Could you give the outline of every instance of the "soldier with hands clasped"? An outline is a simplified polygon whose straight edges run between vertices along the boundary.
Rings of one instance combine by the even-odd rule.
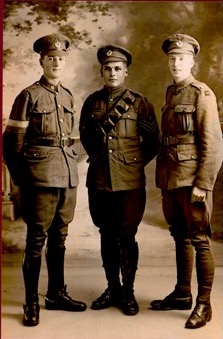
[[[146,97],[126,87],[125,80],[128,74],[128,68],[132,61],[132,54],[124,48],[116,45],[110,45],[100,48],[96,54],[101,65],[101,75],[104,81],[104,87],[90,95],[86,100],[82,108],[80,120],[80,138],[89,157],[89,166],[87,176],[87,182],[89,201],[89,208],[93,222],[99,229],[101,240],[101,255],[108,286],[103,294],[92,303],[92,309],[97,310],[104,309],[114,305],[120,307],[125,315],[134,315],[138,313],[139,307],[134,295],[134,283],[138,260],[138,246],[135,237],[145,209],[145,181],[144,166],[156,156],[159,145],[159,131],[153,107]],[[120,279],[120,270],[122,277],[122,286]]]

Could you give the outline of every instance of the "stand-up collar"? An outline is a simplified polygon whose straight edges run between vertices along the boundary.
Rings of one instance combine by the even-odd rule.
[[[56,85],[50,84],[48,80],[43,76],[42,76],[39,81],[39,83],[48,89],[54,92],[58,92],[59,89],[61,84],[60,82]]]
[[[126,88],[125,84],[123,84],[119,86],[114,88],[110,87],[108,87],[104,86],[104,90],[109,98],[111,99],[111,98],[113,99],[118,97],[121,96],[126,89]]]
[[[174,85],[176,91],[179,91],[188,86],[188,85],[194,81],[195,81],[195,79],[191,73],[190,76],[181,82],[177,84],[174,82],[173,86]]]

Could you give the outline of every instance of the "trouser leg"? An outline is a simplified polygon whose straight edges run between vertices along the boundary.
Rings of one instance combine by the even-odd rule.
[[[21,187],[21,206],[22,216],[27,225],[27,231],[26,246],[22,269],[23,269],[23,273],[26,292],[26,303],[37,299],[36,295],[38,295],[38,285],[41,263],[41,253],[47,236],[47,232],[52,222],[55,213],[57,202],[57,190],[43,187],[31,186]]]
[[[46,250],[46,259],[48,274],[48,288],[46,298],[54,300],[63,291],[65,286],[64,277],[65,248],[65,243],[68,233],[68,226],[69,222],[73,219],[76,202],[76,188],[67,188],[65,189],[60,189],[58,193],[58,198],[54,218],[49,229],[47,230],[48,236]]]
[[[177,283],[175,289],[178,291],[186,292],[187,293],[191,293],[191,280],[193,268],[194,260],[194,256],[193,247],[191,243],[190,239],[179,239],[175,238],[176,261],[177,277]]]
[[[101,234],[101,251],[102,261],[105,272],[106,278],[108,283],[108,287],[119,287],[120,285],[119,270],[119,264],[120,266],[119,260],[120,250],[118,238],[113,235],[101,230],[100,232]]]
[[[208,304],[210,304],[210,296],[212,288],[214,277],[214,271],[215,269],[213,255],[211,250],[210,241],[209,237],[204,233],[200,233],[193,236],[192,242],[195,248],[196,252],[196,268],[198,285],[198,289],[197,302]]]

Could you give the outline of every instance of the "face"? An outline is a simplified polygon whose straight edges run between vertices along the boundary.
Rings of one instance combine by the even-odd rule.
[[[173,53],[168,55],[168,64],[170,72],[174,79],[176,83],[178,83],[184,80],[190,76],[191,70],[194,65],[194,60],[192,55],[186,54],[181,54]]]
[[[117,87],[123,85],[125,81],[125,77],[127,76],[128,72],[127,66],[125,62],[119,61],[121,62],[107,62],[109,63],[103,65],[101,70],[102,76],[104,80],[105,85],[108,87],[116,88]]]
[[[44,76],[48,79],[51,80],[55,80],[59,79],[62,75],[66,62],[66,56],[56,56],[44,55],[44,57],[40,59],[41,66],[43,67]]]

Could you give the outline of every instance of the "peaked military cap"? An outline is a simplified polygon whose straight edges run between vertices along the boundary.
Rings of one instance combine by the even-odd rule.
[[[177,53],[189,54],[196,55],[198,54],[200,50],[200,46],[196,39],[188,35],[184,34],[177,33],[171,35],[164,41],[162,45],[162,49],[166,54]]]
[[[44,36],[35,41],[33,45],[33,50],[38,53],[42,56],[47,54],[50,52],[51,55],[65,55],[66,51],[69,47],[71,43],[70,39],[64,35],[60,34],[54,34],[50,35]]]
[[[120,46],[116,45],[108,45],[100,48],[97,53],[97,57],[99,61],[102,65],[109,62],[114,61],[123,61],[127,63],[127,67],[128,66],[131,64],[132,60],[132,56],[131,52],[124,48]]]

